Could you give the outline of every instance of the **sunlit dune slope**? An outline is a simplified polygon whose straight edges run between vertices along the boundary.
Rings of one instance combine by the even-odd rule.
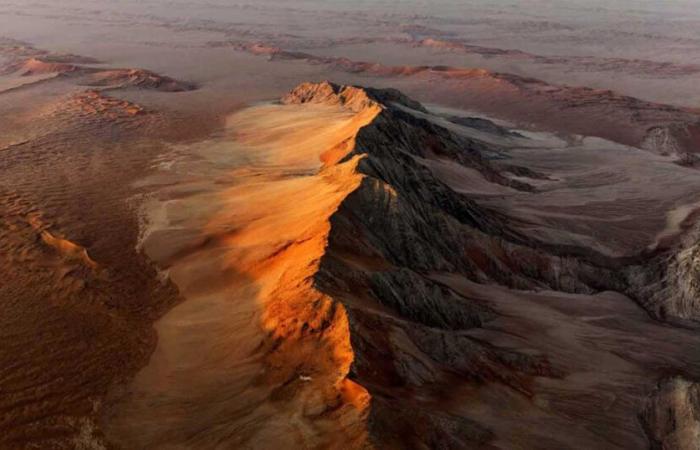
[[[133,386],[134,394],[117,407],[107,424],[110,436],[129,445],[145,446],[165,442],[210,445],[235,428],[236,440],[301,445],[342,447],[350,441],[364,441],[363,420],[369,398],[365,390],[346,378],[353,357],[344,307],[316,288],[315,279],[330,231],[329,219],[343,199],[362,181],[356,169],[360,156],[344,158],[353,147],[356,131],[375,118],[382,107],[352,88],[338,100],[343,104],[362,103],[357,111],[326,105],[298,106],[262,105],[232,116],[227,124],[244,151],[245,164],[233,170],[211,153],[207,158],[217,166],[214,183],[181,187],[185,195],[173,191],[161,194],[164,201],[152,202],[148,213],[151,223],[142,246],[146,252],[168,270],[169,275],[187,298],[157,325],[161,342],[149,365],[139,376]],[[221,388],[238,392],[235,404],[213,398]],[[176,411],[188,402],[198,403],[198,416],[180,416]],[[219,428],[212,429],[210,419],[226,410],[230,418]],[[235,176],[233,186],[224,189],[215,180]],[[145,421],[153,426],[148,433],[137,432],[137,426]],[[220,311],[217,316],[203,321],[197,318],[204,312]],[[195,355],[206,347],[206,354]]]

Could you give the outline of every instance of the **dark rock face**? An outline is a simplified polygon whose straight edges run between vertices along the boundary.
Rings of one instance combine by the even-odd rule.
[[[413,448],[422,447],[440,449],[451,449],[474,448],[487,444],[494,436],[491,432],[478,424],[458,416],[438,412],[427,413],[421,409],[406,403],[401,403],[400,408],[396,409],[394,404],[387,404],[384,400],[380,399],[374,402],[373,408],[376,412],[371,419],[369,426],[371,435],[375,436],[380,433],[389,436],[398,448]],[[416,426],[408,430],[397,425],[408,422],[415,422]],[[378,448],[384,447],[383,442],[375,440],[374,444]]]
[[[662,154],[675,155],[698,153],[698,145],[700,142],[700,123],[692,123],[690,124],[673,124],[665,126],[657,126],[649,128],[641,144],[642,148]]]
[[[487,308],[477,304],[466,302],[452,291],[406,268],[401,268],[396,270],[372,273],[370,279],[372,294],[384,305],[397,311],[399,315],[411,321],[430,327],[451,330],[466,329],[479,326],[491,315]]]
[[[425,111],[422,106],[396,92],[319,83],[301,85],[282,99],[282,103],[314,103],[338,105],[356,112],[369,107],[380,109],[375,118],[360,130],[341,162],[359,157],[357,171],[364,176],[358,188],[349,194],[332,216],[327,248],[315,280],[317,288],[346,307],[354,356],[350,376],[369,391],[373,399],[370,420],[371,435],[382,443],[408,448],[478,448],[490,439],[490,432],[475,424],[443,413],[430,394],[419,399],[410,394],[419,388],[427,392],[454,376],[480,383],[500,383],[523,395],[531,395],[529,384],[534,377],[555,378],[567,375],[552,366],[545,355],[520,353],[477,340],[466,332],[486,325],[498,315],[485,303],[464,296],[437,282],[433,273],[451,273],[479,283],[494,283],[517,289],[536,290],[540,289],[589,294],[611,289],[633,296],[653,317],[697,318],[700,274],[698,264],[700,249],[696,239],[682,250],[660,254],[650,261],[644,255],[624,260],[605,256],[586,248],[558,246],[530,238],[508,216],[494,212],[448,187],[422,161],[432,158],[446,159],[479,172],[489,181],[526,191],[531,187],[508,179],[504,171],[539,179],[548,176],[521,168],[493,164],[482,155],[494,149],[484,143],[457,135],[407,110]],[[416,414],[421,416],[421,430],[414,430]]]
[[[474,425],[442,413],[425,403],[409,406],[423,415],[425,431],[410,439],[400,432],[389,438],[386,430],[408,430],[414,422],[412,415],[394,416],[397,411],[410,407],[383,393],[388,389],[408,389],[432,385],[455,373],[478,382],[495,381],[527,394],[527,379],[533,376],[558,376],[543,356],[521,354],[489,345],[464,334],[464,330],[478,327],[495,317],[489,307],[464,297],[429,278],[432,272],[460,273],[475,281],[500,283],[525,288],[555,286],[586,293],[593,290],[576,276],[581,265],[570,259],[548,255],[517,242],[524,240],[509,226],[507,218],[484,209],[471,200],[453,191],[420,162],[421,158],[442,157],[476,169],[494,182],[514,185],[481,157],[486,145],[459,137],[392,104],[423,111],[423,107],[396,92],[321,84],[303,84],[282,99],[283,103],[315,103],[340,105],[351,110],[380,106],[380,113],[356,135],[355,144],[343,160],[361,156],[357,170],[365,176],[357,189],[349,195],[332,218],[327,251],[315,280],[320,290],[345,303],[350,323],[352,344],[355,356],[351,375],[370,391],[378,406],[371,410],[372,423],[394,424],[382,427],[384,438],[409,446],[424,445],[458,449],[484,441],[489,433]]]
[[[396,89],[384,89],[362,88],[351,86],[342,86],[325,81],[318,83],[303,83],[284,96],[280,102],[284,104],[299,104],[310,103],[336,105],[340,105],[352,111],[357,112],[373,105],[387,105],[392,103],[399,104],[414,110],[426,113],[428,112],[420,103],[406,96]]]

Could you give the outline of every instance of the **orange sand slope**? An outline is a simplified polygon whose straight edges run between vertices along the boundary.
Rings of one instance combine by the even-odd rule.
[[[117,407],[107,425],[109,437],[130,447],[160,444],[210,445],[225,437],[241,443],[251,439],[270,445],[343,447],[348,442],[347,432],[363,440],[361,418],[367,403],[365,390],[345,378],[353,358],[344,308],[315,288],[313,279],[328,241],[329,219],[340,203],[361,181],[356,169],[360,156],[325,167],[321,160],[337,162],[352,148],[356,131],[374,118],[381,107],[376,103],[357,112],[327,105],[267,105],[255,107],[229,117],[228,127],[236,137],[227,150],[248,159],[242,168],[231,167],[230,154],[223,156],[205,146],[197,157],[207,161],[196,169],[208,173],[212,183],[185,184],[160,192],[145,210],[149,225],[142,245],[146,253],[162,265],[187,299],[156,325],[161,340],[148,367],[136,379],[130,396]],[[182,176],[190,160],[160,175],[164,179]],[[197,414],[183,416],[179,411],[192,401],[199,405]],[[368,103],[369,99],[349,98],[363,93],[348,93],[348,100]],[[219,425],[213,425],[223,413],[228,419]],[[233,394],[237,402],[228,401]]]

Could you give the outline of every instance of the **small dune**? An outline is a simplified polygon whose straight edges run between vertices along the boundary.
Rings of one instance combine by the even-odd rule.
[[[116,88],[133,87],[142,89],[155,90],[165,92],[177,92],[190,91],[196,89],[195,84],[180,81],[142,69],[112,69],[108,70],[103,70],[93,71],[85,76],[82,83],[89,86],[97,87]]]
[[[143,69],[133,68],[118,69],[94,67],[90,65],[99,62],[92,58],[75,55],[53,53],[35,48],[31,45],[10,40],[6,41],[0,40],[0,56],[7,58],[0,65],[0,75],[14,75],[26,78],[33,77],[33,82],[41,82],[57,76],[71,76],[76,78],[80,84],[97,88],[113,89],[134,88],[160,91],[165,92],[177,92],[190,91],[198,88],[195,84],[178,80]]]
[[[40,219],[35,216],[29,219],[29,222],[38,234],[43,243],[57,252],[62,257],[70,261],[78,262],[91,269],[98,269],[98,264],[88,256],[87,249],[69,240],[62,238],[56,236],[48,230],[46,225],[42,223]]]
[[[52,62],[46,61],[40,58],[30,58],[15,67],[15,71],[20,72],[21,76],[26,76],[48,74],[62,74],[74,72],[81,70],[79,67],[71,64],[58,62]]]

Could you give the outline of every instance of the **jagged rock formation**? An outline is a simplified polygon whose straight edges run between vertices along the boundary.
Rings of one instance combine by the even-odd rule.
[[[650,265],[636,266],[638,270],[619,271],[628,262],[600,255],[587,249],[552,245],[526,237],[508,217],[488,210],[448,187],[421,162],[431,158],[444,158],[475,169],[492,182],[509,184],[501,170],[547,177],[505,164],[500,170],[482,157],[482,151],[493,150],[480,142],[459,136],[409,111],[425,112],[424,108],[393,90],[385,91],[322,83],[303,83],[282,99],[283,104],[320,104],[343,108],[353,112],[373,110],[373,118],[358,130],[352,141],[333,149],[333,156],[321,155],[324,165],[320,173],[336,171],[350,163],[361,179],[331,214],[326,248],[313,275],[313,289],[323,294],[323,303],[342,305],[341,309],[323,306],[322,311],[342,311],[341,318],[327,318],[316,332],[325,334],[324,329],[336,329],[340,320],[348,330],[352,359],[347,376],[368,390],[373,400],[368,419],[369,441],[380,447],[387,445],[459,448],[480,445],[489,440],[488,431],[462,418],[446,416],[431,400],[403,399],[395,393],[428,390],[455,375],[476,382],[497,382],[529,397],[531,377],[558,378],[566,374],[551,365],[545,355],[524,354],[497,347],[467,335],[465,331],[483,326],[498,315],[487,305],[465,297],[433,277],[433,273],[453,273],[481,283],[496,283],[520,289],[544,288],[570,292],[592,293],[610,289],[632,293],[654,316],[693,316],[695,309],[697,276],[692,248],[680,254],[665,274],[664,289],[646,297],[635,289],[639,286],[654,286],[634,278],[655,272]],[[425,416],[422,433],[412,432],[414,414]],[[286,337],[300,332],[286,319]],[[475,128],[483,130],[483,123],[474,123]],[[527,191],[528,186],[510,185]]]
[[[338,106],[354,112],[373,110],[375,115],[354,137],[353,145],[342,146],[343,154],[336,154],[321,171],[337,171],[339,166],[352,164],[362,180],[342,201],[331,216],[327,247],[313,276],[315,286],[331,304],[340,303],[348,322],[353,358],[350,377],[369,390],[377,407],[370,410],[370,436],[380,447],[387,441],[410,447],[425,445],[449,448],[466,446],[465,436],[472,436],[476,444],[488,434],[474,425],[446,417],[427,403],[405,402],[383,392],[409,390],[432,385],[454,373],[478,382],[496,381],[528,395],[528,378],[533,376],[560,377],[543,356],[521,354],[493,346],[463,334],[464,330],[480,326],[494,317],[488,306],[469,300],[430,277],[433,272],[457,273],[482,282],[494,281],[519,288],[549,287],[573,291],[594,292],[601,269],[567,256],[552,255],[524,244],[526,240],[509,225],[507,218],[484,209],[438,180],[420,160],[427,158],[447,158],[480,171],[487,178],[507,185],[507,179],[481,157],[482,143],[461,138],[403,109],[425,110],[396,92],[334,85],[326,82],[302,84],[281,100],[286,104],[315,103]],[[413,421],[394,417],[396,411],[419,410],[426,416],[426,434],[406,434]],[[389,437],[383,424],[390,422],[395,433]],[[328,319],[325,327],[336,328],[338,319]],[[286,328],[293,313],[286,309]],[[298,333],[287,328],[286,337]]]
[[[641,416],[646,431],[649,437],[651,450],[680,450],[697,448],[700,441],[700,386],[681,377],[674,377],[662,381],[647,401],[646,407]]]
[[[458,136],[426,120],[418,118],[397,105],[424,112],[423,107],[394,90],[363,89],[326,83],[301,85],[283,98],[282,103],[320,103],[338,105],[356,112],[371,106],[381,105],[381,112],[366,126],[357,132],[354,149],[348,149],[345,159],[355,155],[363,155],[357,170],[365,176],[360,187],[346,198],[332,224],[332,236],[362,236],[371,242],[338,243],[367,258],[381,258],[394,264],[424,272],[435,271],[461,272],[478,281],[492,281],[518,288],[547,287],[558,290],[587,293],[609,289],[628,292],[656,317],[694,319],[698,318],[697,232],[687,234],[680,245],[651,258],[642,251],[638,257],[624,258],[605,257],[585,248],[556,246],[527,237],[506,217],[487,210],[465,197],[452,191],[420,163],[420,158],[447,158],[480,171],[490,181],[529,191],[530,186],[507,179],[502,173],[510,172],[535,179],[547,176],[522,167],[501,163],[494,165],[481,156],[494,149],[482,143]],[[462,125],[484,130],[484,121],[462,121]],[[502,127],[485,125],[490,132],[503,135]],[[342,220],[340,216],[346,209],[353,220]],[[620,268],[631,263],[634,268],[618,273]]]
[[[663,257],[662,251],[619,257],[532,230],[524,220],[461,189],[434,167],[447,164],[466,180],[512,196],[538,197],[549,173],[520,166],[486,134],[520,144],[529,139],[482,121],[467,121],[462,125],[436,115],[397,91],[321,83],[300,84],[277,103],[254,106],[228,118],[244,164],[231,171],[229,150],[223,163],[204,149],[192,157],[213,163],[182,161],[183,185],[176,170],[165,169],[147,216],[157,218],[146,228],[143,249],[181,290],[185,302],[158,322],[159,348],[131,388],[131,395],[108,417],[106,438],[131,449],[160,445],[212,447],[223,441],[243,446],[261,442],[317,448],[509,448],[509,444],[534,445],[542,440],[550,447],[648,442],[640,421],[635,421],[652,384],[672,369],[694,378],[700,371],[700,356],[679,361],[678,354],[696,340],[688,333],[656,324],[623,293],[630,293],[653,314],[654,304],[645,302],[632,276],[658,276],[648,259]],[[195,417],[178,413],[194,403],[200,409]],[[513,434],[513,423],[528,423],[522,434]],[[141,431],[143,423],[159,423],[146,436]],[[572,436],[553,435],[579,423]],[[199,311],[217,311],[203,322]],[[219,182],[234,177],[234,185]]]
[[[696,224],[682,236],[679,242],[650,260],[644,266],[633,266],[627,270],[627,276],[629,280],[629,291],[653,316],[662,320],[700,322],[700,227]]]

